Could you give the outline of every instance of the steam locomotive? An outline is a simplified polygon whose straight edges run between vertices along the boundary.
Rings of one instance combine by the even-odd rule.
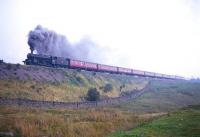
[[[27,65],[35,65],[51,67],[58,67],[74,69],[78,69],[90,71],[104,72],[120,74],[124,74],[131,75],[156,78],[169,79],[185,79],[182,77],[173,75],[169,75],[151,72],[138,70],[121,67],[112,66],[94,63],[77,60],[67,58],[44,55],[28,53],[27,58],[24,62]]]

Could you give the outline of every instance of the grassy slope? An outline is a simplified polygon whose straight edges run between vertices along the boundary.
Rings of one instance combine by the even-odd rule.
[[[0,97],[17,98],[15,97],[21,98],[25,98],[39,100],[45,100],[68,101],[81,101],[85,96],[89,88],[96,87],[100,92],[102,97],[117,97],[123,92],[131,91],[136,88],[140,89],[144,87],[149,82],[143,78],[135,78],[131,76],[121,75],[102,73],[98,73],[82,71],[72,70],[66,69],[52,68],[33,66],[26,66],[16,65],[4,64],[0,66]],[[108,83],[113,86],[113,90],[105,94],[102,89]],[[120,86],[125,85],[121,92],[120,92]]]
[[[145,93],[134,101],[132,101],[118,105],[117,105],[113,107],[120,108],[123,110],[125,110],[137,112],[157,112],[170,111],[190,105],[200,104],[200,85],[199,83],[195,83],[180,81],[163,81],[153,80],[155,81],[151,81],[151,83],[149,87],[148,85],[147,92]]]
[[[117,132],[114,134],[110,136],[113,137],[173,137],[200,137],[200,106],[196,107],[190,108],[183,110],[179,110],[181,111],[171,113],[168,115],[153,121],[140,127],[136,128],[133,130],[126,132]]]

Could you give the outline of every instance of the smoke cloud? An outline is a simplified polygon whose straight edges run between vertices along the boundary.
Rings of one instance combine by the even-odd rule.
[[[57,33],[53,31],[43,27],[39,24],[35,29],[29,32],[28,37],[28,44],[30,47],[31,51],[35,51],[38,54],[48,55],[62,57],[75,59],[87,61],[91,61],[95,62],[104,63],[105,57],[108,52],[108,50],[101,47],[96,44],[91,40],[89,38],[85,38],[81,39],[78,43],[72,44],[71,44],[65,36]]]

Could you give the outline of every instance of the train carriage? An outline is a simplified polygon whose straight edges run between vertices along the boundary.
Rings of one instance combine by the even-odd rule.
[[[181,76],[175,76],[176,79],[184,80],[185,78]]]
[[[157,73],[155,73],[155,77],[160,78],[164,77],[163,76],[163,74]]]
[[[95,63],[85,62],[85,68],[88,70],[97,70],[97,64]]]
[[[131,74],[132,72],[132,70],[127,68],[119,67],[118,68],[118,72],[120,73]]]
[[[169,76],[172,78],[170,79],[174,79],[177,78],[173,75]]]
[[[168,79],[171,79],[171,75],[166,75]]]
[[[74,60],[70,59],[69,63],[70,61],[69,65],[70,63],[70,68],[81,68],[87,70],[97,70],[97,64],[95,63],[86,62],[82,61]]]
[[[146,71],[144,72],[145,74],[145,76],[152,77],[156,76],[155,75],[155,73]]]
[[[143,71],[132,69],[132,74],[135,75],[144,76],[144,71]]]
[[[109,72],[113,72],[117,73],[117,67],[106,65],[99,64],[97,65],[98,67],[99,72],[100,71]]]
[[[85,62],[84,61],[80,61],[71,59],[69,61],[69,67],[72,68],[85,68]]]
[[[168,79],[168,75],[164,74],[163,73],[163,78]]]

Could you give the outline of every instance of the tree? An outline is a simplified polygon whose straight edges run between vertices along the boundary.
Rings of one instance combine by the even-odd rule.
[[[90,101],[95,101],[99,100],[100,96],[100,94],[97,90],[96,88],[90,88],[87,93],[87,100]]]
[[[104,92],[109,92],[113,90],[113,86],[110,84],[106,84],[104,87]]]

